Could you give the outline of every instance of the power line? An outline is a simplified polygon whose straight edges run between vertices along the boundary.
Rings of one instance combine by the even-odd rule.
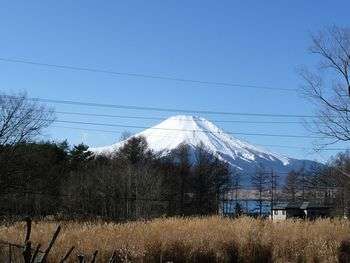
[[[84,122],[78,121],[58,120],[54,120],[55,122],[66,123],[74,124],[93,125],[100,126],[117,127],[130,128],[145,129],[164,130],[173,131],[198,132],[214,134],[223,134],[220,132],[215,132],[204,130],[182,129],[170,128],[150,127],[146,126],[130,125],[112,124],[106,123]],[[279,134],[257,133],[251,133],[235,132],[225,131],[226,134],[237,135],[257,136],[274,137],[300,138],[304,138],[323,139],[323,137],[315,136],[298,135],[288,134]]]
[[[231,87],[239,87],[248,88],[269,90],[290,91],[297,91],[297,89],[281,88],[272,87],[268,86],[248,85],[244,84],[223,82],[208,81],[189,79],[174,77],[157,75],[153,75],[136,73],[132,73],[115,71],[102,69],[85,67],[74,66],[58,64],[41,63],[39,62],[29,60],[17,59],[12,59],[0,57],[0,61],[12,63],[18,63],[38,66],[54,68],[69,70],[81,71],[97,73],[101,73],[113,75],[132,77],[164,80],[182,82],[202,84],[209,85],[213,85]]]
[[[251,133],[229,132],[225,133],[236,135],[260,136],[279,137],[305,138],[310,138],[323,139],[323,137],[308,136],[300,135],[271,134],[261,133]],[[100,114],[87,113],[73,112],[60,111],[57,113],[68,114],[73,114],[91,116],[117,117],[123,118],[158,119],[160,120],[164,118],[156,117],[131,116]],[[76,124],[96,125],[101,126],[108,126],[130,128],[141,128],[146,129],[150,128],[154,129],[154,127],[141,126],[123,125],[100,123],[86,122],[82,122],[62,120],[57,120],[57,122]],[[72,101],[58,100],[54,100],[38,98],[29,98],[29,100],[39,101],[44,102],[53,102],[67,104],[88,104],[88,106],[95,106],[95,103],[78,102]],[[97,129],[90,129],[70,127],[66,127],[60,126],[63,128],[75,129],[95,131],[106,132],[119,133],[123,131],[113,131]],[[305,117],[314,117],[309,115],[282,115],[262,114],[258,113],[258,116],[264,115],[265,116],[274,116]],[[294,148],[291,146],[265,145],[262,146],[282,147],[289,148]],[[245,115],[247,114],[251,115],[256,113],[240,113],[224,112],[230,114],[241,114]],[[332,149],[323,149],[326,150],[347,150],[342,148],[334,148]],[[208,131],[190,130],[186,131],[199,132],[206,132],[213,133]],[[237,122],[232,120],[218,120],[216,121],[229,122]],[[103,106],[115,106],[117,105],[103,104],[96,104]],[[265,123],[264,121],[258,122],[253,121],[250,123]],[[282,123],[284,122],[273,122],[266,122],[267,123]],[[305,147],[295,147],[297,148],[308,149]],[[181,131],[181,129],[177,129],[174,131]],[[16,96],[7,96],[11,97],[18,98]],[[289,122],[291,123],[297,123],[299,122]],[[219,113],[218,111],[214,113]]]
[[[130,119],[151,120],[157,120],[162,121],[168,119],[165,117],[152,117],[140,116],[120,115],[102,114],[88,113],[78,112],[60,111],[56,111],[54,112],[58,114],[69,115],[87,116],[98,117],[108,117],[113,118]],[[256,121],[234,120],[227,120],[209,119],[214,122],[225,123],[232,123],[263,124],[300,124],[303,122],[297,121]],[[191,121],[185,119],[181,121]]]
[[[169,128],[152,127],[144,126],[132,125],[110,124],[106,123],[86,122],[77,121],[59,120],[55,120],[55,122],[63,123],[76,124],[90,125],[101,126],[115,127],[143,129],[165,130],[169,131],[184,132],[197,132],[213,134],[223,134],[220,132],[215,132],[204,130],[183,129]],[[279,134],[257,133],[249,133],[237,132],[233,132],[227,131],[229,132],[225,132],[226,134],[237,135],[258,136],[277,137],[298,138],[309,138],[322,139],[323,137],[309,136],[299,135],[283,134]]]
[[[106,130],[102,129],[86,128],[76,127],[57,125],[53,125],[50,127],[59,128],[70,129],[77,130],[90,131],[99,132],[112,133],[116,133],[120,134],[126,131],[118,130]],[[255,145],[267,147],[271,147],[288,148],[293,149],[310,150],[309,148],[301,146],[292,146],[284,145],[266,144],[257,144]],[[331,151],[339,151],[348,150],[348,148],[322,148],[322,150]]]
[[[89,113],[83,112],[61,111],[56,111],[55,109],[54,113],[66,115],[70,115],[100,117],[116,118],[127,119],[154,120],[163,121],[167,119],[167,117],[155,117],[141,116],[121,115],[107,114]],[[214,122],[225,123],[236,123],[259,124],[302,124],[302,121],[266,121],[234,120],[230,120],[214,119],[210,118],[210,120]],[[306,115],[291,115],[283,114],[285,115],[277,114],[271,114],[253,113],[231,112],[224,112],[226,114],[246,116],[279,117],[301,117],[299,118],[306,117],[316,117],[318,116]],[[52,100],[39,98],[29,98],[29,100],[44,102],[48,102],[49,101],[54,103],[71,104],[73,103],[72,101],[60,101],[54,100],[54,102]],[[197,113],[201,111],[197,111],[183,110],[179,109],[178,111],[185,111],[188,113]],[[133,106],[118,105],[114,105],[117,107],[131,107]],[[79,103],[79,105],[84,102],[74,102],[75,104]],[[223,112],[214,112],[210,112],[213,113],[218,114]],[[87,107],[88,106],[96,106],[88,103]],[[192,121],[190,120],[182,119],[182,121]],[[5,95],[8,97],[17,97],[13,96]],[[317,122],[313,121],[313,123],[323,123],[321,122]],[[149,108],[144,107],[148,110]],[[168,109],[162,108],[164,110]]]
[[[56,111],[54,112],[58,114],[69,115],[87,116],[98,117],[108,117],[112,118],[131,119],[152,120],[154,120],[163,121],[167,119],[167,117],[156,117],[138,116],[124,115],[102,114],[80,112],[60,111]],[[235,120],[228,120],[214,119],[210,118],[210,121],[218,123],[237,123],[258,124],[303,124],[303,122],[301,121],[257,121]],[[180,121],[191,122],[191,120],[183,119]],[[317,122],[313,121],[312,123],[323,123],[321,122]]]
[[[81,116],[98,117],[118,118],[125,119],[129,119],[150,120],[154,120],[163,121],[169,118],[167,117],[151,117],[147,116],[121,115],[108,114],[90,113],[83,112],[63,111],[56,111],[55,109],[54,114],[73,115]],[[258,124],[301,124],[304,122],[300,121],[261,121],[239,120],[228,120],[216,119],[210,118],[210,121],[214,122],[225,123],[237,123]],[[191,122],[191,120],[185,119],[181,119],[181,121],[187,122]],[[313,123],[320,123],[322,122],[317,122],[313,121]],[[175,119],[176,120],[177,119],[173,117],[173,119]]]
[[[284,114],[257,113],[235,112],[214,111],[198,110],[179,109],[171,108],[151,107],[128,105],[112,104],[89,102],[84,102],[68,100],[63,100],[40,98],[27,98],[30,100],[39,102],[59,104],[73,105],[94,107],[111,108],[125,109],[134,110],[143,110],[163,112],[184,113],[192,113],[214,115],[221,115],[244,116],[269,117],[281,117],[304,118],[314,118],[318,116],[313,115]],[[16,97],[14,96],[7,96],[10,97]]]

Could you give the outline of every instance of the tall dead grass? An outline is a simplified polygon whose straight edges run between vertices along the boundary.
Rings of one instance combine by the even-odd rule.
[[[62,225],[62,231],[51,253],[50,260],[55,263],[73,245],[77,248],[75,254],[91,255],[95,249],[99,250],[99,262],[105,262],[116,250],[119,262],[262,262],[337,262],[338,252],[342,241],[350,238],[350,221],[325,219],[314,221],[303,221],[295,220],[275,222],[244,217],[235,219],[216,217],[204,217],[202,218],[179,218],[157,219],[150,221],[141,221],[119,224],[99,221],[95,222],[50,222],[42,221],[33,223],[32,238],[33,243],[47,244],[58,224]],[[25,229],[25,223],[16,223],[10,226],[0,226],[0,239],[23,244]]]

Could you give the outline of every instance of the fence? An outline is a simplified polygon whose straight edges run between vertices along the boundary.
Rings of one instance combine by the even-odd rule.
[[[36,246],[31,242],[30,237],[31,237],[32,221],[30,218],[26,218],[26,232],[24,242],[24,244],[18,244],[10,242],[4,240],[0,240],[0,245],[1,253],[2,258],[0,258],[1,262],[6,262],[13,263],[17,262],[32,263],[44,263],[48,262],[50,252],[54,245],[59,235],[61,230],[61,226],[58,226],[52,237],[45,250],[41,250],[41,244],[36,244]],[[73,256],[72,256],[75,249],[74,245],[61,258],[58,262],[61,263],[67,262],[68,260],[77,262],[82,263],[86,263],[86,255],[78,254],[74,260]],[[114,251],[108,261],[110,263],[117,263],[118,261],[117,253]],[[98,250],[95,250],[92,254],[91,258],[89,262],[95,263],[98,258]]]

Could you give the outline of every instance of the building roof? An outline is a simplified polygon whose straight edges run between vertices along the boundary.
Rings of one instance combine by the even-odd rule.
[[[305,209],[320,208],[329,208],[330,206],[324,204],[313,202],[303,202],[301,206],[300,207],[301,209]]]
[[[273,209],[276,210],[283,210],[287,208],[288,204],[288,202],[280,202],[278,203],[273,205]]]
[[[307,209],[311,209],[329,208],[329,206],[314,202],[307,202],[298,201],[294,202],[279,202],[275,204],[274,203],[273,210],[278,210],[295,209],[300,209],[304,210]]]

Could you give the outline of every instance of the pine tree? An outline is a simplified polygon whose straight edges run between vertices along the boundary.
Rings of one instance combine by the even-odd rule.
[[[89,161],[92,159],[93,153],[90,151],[88,151],[88,146],[82,143],[81,144],[73,146],[73,150],[72,148],[69,153],[71,162],[71,169],[73,170],[77,170],[80,168],[84,168],[88,161]]]

